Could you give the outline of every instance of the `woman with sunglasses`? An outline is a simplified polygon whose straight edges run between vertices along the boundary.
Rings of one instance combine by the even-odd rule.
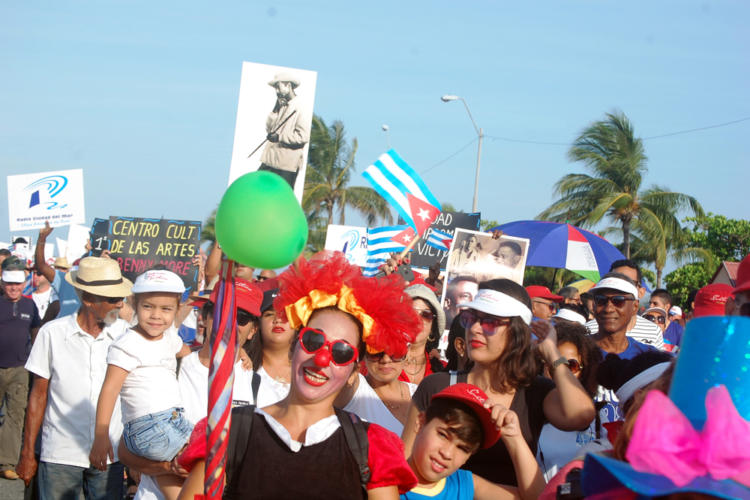
[[[433,374],[422,382],[415,393],[403,435],[407,456],[411,451],[418,424],[418,414],[426,409],[432,396],[453,383],[466,382],[481,388],[494,403],[511,409],[518,415],[524,437],[534,454],[542,426],[547,421],[564,430],[584,429],[594,418],[594,406],[592,400],[566,365],[568,361],[558,351],[555,330],[549,322],[539,321],[532,324],[531,302],[527,291],[515,282],[505,279],[495,279],[481,283],[473,301],[462,305],[461,319],[465,328],[469,357],[474,363],[469,372]],[[517,485],[515,472],[507,448],[500,442],[491,448],[478,451],[463,467],[495,483]],[[534,347],[549,368],[552,380],[537,375]],[[532,346],[531,337],[532,329],[537,338],[537,346]]]
[[[571,372],[580,382],[592,401],[597,392],[597,369],[602,360],[601,353],[583,325],[572,321],[560,320],[556,317],[555,328],[557,335],[557,346],[562,356],[567,359],[567,365]],[[552,478],[561,467],[580,454],[581,448],[591,442],[601,438],[605,434],[602,429],[602,420],[597,413],[593,422],[586,429],[570,431],[563,431],[548,423],[544,425],[539,440],[537,457],[547,481]],[[544,367],[545,376],[550,377],[549,366]]]
[[[400,357],[405,355],[408,342],[413,340],[419,327],[410,300],[403,292],[403,280],[398,276],[388,276],[382,279],[364,278],[357,267],[348,263],[344,255],[337,253],[319,253],[307,261],[302,259],[279,277],[280,293],[274,304],[278,314],[285,314],[297,334],[292,350],[291,382],[288,396],[277,403],[255,411],[247,443],[237,448],[246,450],[227,482],[224,498],[395,499],[416,484],[416,479],[405,460],[401,443],[397,436],[376,424],[367,424],[369,482],[364,496],[361,484],[360,470],[347,444],[343,429],[334,409],[334,401],[346,384],[358,378],[359,362],[366,353],[386,352],[389,356]],[[192,498],[191,493],[202,491],[202,460],[183,463],[193,469],[180,498]],[[186,455],[193,457],[192,449],[205,443],[205,437],[194,434]]]
[[[443,371],[444,365],[440,360],[436,350],[441,336],[445,327],[445,314],[434,292],[424,284],[415,284],[406,288],[405,292],[412,298],[414,310],[419,316],[421,320],[421,328],[415,340],[410,346],[404,365],[403,372],[400,379],[417,385],[427,376],[435,372]]]

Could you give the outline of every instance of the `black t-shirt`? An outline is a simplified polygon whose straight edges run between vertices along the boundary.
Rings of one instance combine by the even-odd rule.
[[[4,296],[0,296],[0,368],[7,368],[23,366],[29,355],[31,344],[30,332],[32,328],[37,328],[41,322],[37,308],[32,299],[23,296],[17,302],[11,302]]]
[[[556,386],[552,380],[542,377],[535,377],[530,386],[516,390],[510,407],[518,416],[522,434],[532,452],[536,454],[538,440],[543,426],[547,421],[543,411],[543,402],[545,397]],[[503,441],[499,440],[493,447],[479,451],[472,455],[462,468],[470,471],[494,483],[517,486],[517,481],[512,461]],[[419,412],[425,411],[428,406],[432,396],[436,394],[450,385],[450,373],[443,372],[431,375],[425,378],[419,385],[412,399]],[[457,375],[457,382],[467,382],[468,373],[464,372]]]

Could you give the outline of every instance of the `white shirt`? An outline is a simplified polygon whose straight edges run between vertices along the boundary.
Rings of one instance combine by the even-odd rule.
[[[664,350],[663,332],[656,324],[640,316],[636,316],[636,321],[634,327],[626,332],[627,336],[635,340],[654,347],[661,350]],[[598,333],[598,324],[596,320],[590,320],[584,325],[591,335]]]
[[[263,408],[272,405],[287,397],[290,389],[290,383],[280,382],[269,375],[262,366],[258,371],[261,381],[258,397],[257,408]]]
[[[95,338],[81,330],[77,322],[77,314],[72,314],[47,323],[40,329],[25,366],[27,370],[38,376],[49,380],[48,398],[42,428],[41,461],[89,468],[89,453],[94,440],[96,409],[100,392],[107,369],[106,355],[112,342],[126,331],[127,323],[120,319],[108,326]],[[109,427],[110,438],[116,458],[117,448],[123,429],[118,398]]]
[[[311,446],[322,442],[329,438],[340,426],[340,422],[335,414],[324,418],[316,422],[307,428],[305,432],[305,439],[304,443],[293,440],[288,430],[273,417],[261,409],[256,408],[255,412],[263,416],[273,431],[285,444],[291,451],[296,452],[300,451],[303,446]]]
[[[403,429],[403,425],[390,411],[374,390],[369,384],[363,375],[359,373],[359,383],[356,391],[349,403],[342,409],[357,415],[363,420],[377,424],[400,436]],[[407,383],[409,395],[411,398],[418,385]]]
[[[166,410],[170,408],[182,406],[176,376],[176,356],[183,344],[175,328],[171,327],[166,330],[159,340],[149,340],[135,330],[129,329],[112,344],[108,352],[107,363],[120,367],[129,372],[119,393],[122,404],[122,418],[125,423],[142,416]]]
[[[36,292],[32,293],[32,298],[37,307],[39,314],[40,318],[43,318],[50,303],[54,301],[58,300],[57,295],[54,291],[51,285],[46,292]]]

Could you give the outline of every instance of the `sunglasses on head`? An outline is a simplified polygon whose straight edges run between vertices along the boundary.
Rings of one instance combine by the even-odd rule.
[[[510,324],[510,318],[503,318],[481,314],[474,310],[468,309],[460,312],[460,322],[463,328],[469,328],[478,321],[486,335],[494,335],[498,327]]]
[[[661,324],[665,324],[666,321],[664,317],[665,316],[648,314],[643,316],[647,320],[652,322]]]
[[[345,366],[355,361],[358,357],[358,349],[347,342],[343,340],[328,341],[327,337],[323,331],[308,327],[305,327],[300,330],[299,339],[302,349],[309,354],[314,354],[322,348],[328,348],[331,355],[331,361],[338,366]]]
[[[578,373],[582,370],[583,366],[577,359],[573,358],[567,360],[568,362],[568,366],[570,370],[573,374],[577,374]]]
[[[623,307],[627,302],[636,300],[634,298],[629,296],[621,295],[608,296],[604,295],[594,295],[594,300],[596,307],[606,307],[607,303],[610,302],[617,308]]]
[[[375,362],[380,362],[384,357],[386,353],[384,352],[374,353],[374,354],[367,352],[365,355],[368,361]],[[390,360],[394,362],[401,362],[406,358],[406,354],[402,355],[404,356],[397,357],[393,355],[389,355]]]
[[[415,312],[425,321],[431,321],[433,320],[435,315],[434,314],[431,310],[427,309],[422,309],[414,308]]]

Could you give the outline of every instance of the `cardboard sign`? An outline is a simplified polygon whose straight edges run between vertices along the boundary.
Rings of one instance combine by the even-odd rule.
[[[367,253],[367,227],[339,225],[328,225],[326,234],[325,249],[339,251],[343,252],[351,263],[361,267],[366,265],[368,256]]]
[[[92,255],[99,255],[103,249],[109,250],[111,258],[117,260],[124,276],[133,281],[140,274],[159,264],[166,266],[168,270],[176,273],[182,278],[188,290],[195,290],[198,276],[198,268],[192,264],[192,257],[199,252],[199,239],[201,231],[201,222],[173,220],[118,217],[113,216],[108,219],[95,219],[91,233]]]
[[[430,227],[450,234],[454,234],[456,229],[478,230],[480,222],[480,213],[442,212]],[[447,265],[448,255],[447,251],[437,249],[427,244],[421,238],[414,248],[411,255],[411,265],[415,268],[429,268],[439,258],[441,262],[441,270],[445,270]]]
[[[50,226],[55,227],[85,222],[83,186],[83,173],[80,169],[7,176],[7,182],[10,232],[22,231],[41,228],[45,226],[45,221],[49,221]]]

